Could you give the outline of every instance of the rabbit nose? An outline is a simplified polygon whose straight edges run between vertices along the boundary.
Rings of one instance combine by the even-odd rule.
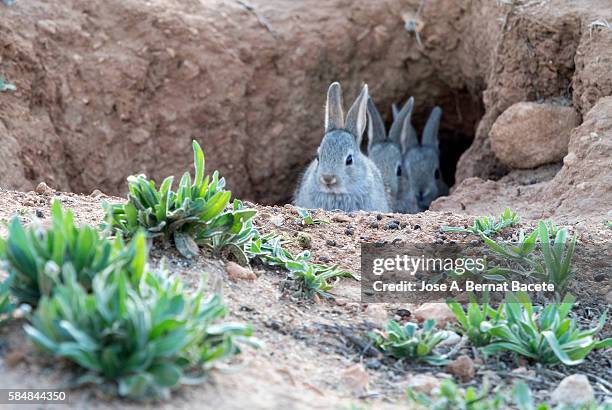
[[[324,185],[329,186],[335,185],[337,181],[337,179],[335,175],[323,174],[320,178],[321,181]]]

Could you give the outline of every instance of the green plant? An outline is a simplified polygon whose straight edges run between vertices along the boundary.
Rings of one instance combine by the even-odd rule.
[[[568,241],[568,228],[558,228],[553,224],[540,221],[537,229],[527,236],[521,231],[519,235],[519,240],[516,245],[499,243],[483,235],[484,242],[493,252],[503,257],[511,263],[507,266],[495,266],[487,270],[487,274],[505,277],[516,275],[529,279],[533,279],[554,284],[556,295],[564,295],[570,280],[575,276],[571,265],[576,243],[576,234]],[[540,248],[536,247],[539,238]],[[536,254],[535,249],[541,251]]]
[[[0,76],[0,92],[5,91],[16,91],[16,86],[13,84],[6,82],[6,80],[4,77]]]
[[[11,278],[8,278],[0,283],[0,326],[9,319],[15,307],[11,299],[9,288]]]
[[[503,229],[517,224],[520,220],[516,212],[511,212],[509,208],[506,208],[500,217],[498,222],[494,216],[482,217],[476,218],[472,226],[468,228],[444,226],[440,229],[444,232],[463,232],[475,234],[480,234],[490,236],[497,233]]]
[[[489,305],[488,301],[485,300],[481,306],[474,299],[469,302],[465,311],[460,304],[453,300],[448,300],[447,304],[457,319],[459,326],[458,331],[462,334],[467,336],[474,346],[481,347],[490,344],[492,336],[488,332],[481,329],[481,324],[486,321],[492,324],[496,324],[503,318],[502,305],[496,310]]]
[[[301,220],[301,224],[305,226],[315,225],[322,224],[328,224],[329,222],[324,220],[318,219],[314,219],[308,210],[303,209],[298,207],[297,211],[299,216]]]
[[[52,355],[70,360],[85,370],[78,383],[94,383],[108,387],[118,395],[138,399],[168,397],[172,389],[182,384],[191,384],[202,380],[208,368],[216,361],[240,352],[236,342],[251,336],[251,329],[243,325],[217,322],[227,313],[217,294],[206,299],[200,291],[191,296],[177,278],[167,278],[165,271],[153,272],[144,269],[139,279],[121,266],[99,273],[94,277],[90,293],[79,282],[72,265],[65,265],[62,271],[62,281],[57,283],[53,296],[43,296],[31,322],[25,329],[34,344]],[[140,247],[145,247],[141,240]]]
[[[264,263],[268,265],[280,267],[289,271],[289,278],[300,281],[301,284],[299,292],[307,297],[317,294],[326,297],[330,297],[329,292],[339,278],[346,277],[357,279],[353,274],[347,271],[340,269],[336,266],[330,266],[322,264],[314,264],[310,262],[310,251],[305,251],[297,255],[294,255],[282,246],[287,242],[279,236],[274,234],[269,234],[262,236],[256,236],[250,245],[248,252],[250,257],[258,257]]]
[[[124,245],[119,241],[114,244],[106,239],[102,238],[94,228],[85,225],[79,227],[75,225],[72,212],[68,210],[64,212],[59,201],[54,199],[52,206],[51,227],[46,230],[36,226],[24,227],[19,218],[13,218],[8,227],[8,236],[6,240],[0,239],[0,257],[3,261],[4,268],[12,277],[10,290],[20,302],[35,306],[42,295],[49,295],[63,266],[69,263],[76,273],[77,279],[86,289],[90,289],[94,276],[108,267],[114,261],[125,255]]]
[[[417,393],[408,388],[407,394],[409,401],[413,404],[419,405],[428,410],[495,410],[504,408],[504,396],[498,391],[491,394],[490,390],[486,384],[478,390],[474,387],[470,387],[465,390],[461,389],[450,379],[445,379],[441,382],[439,390],[433,392],[432,396],[428,396],[422,393]]]
[[[493,353],[508,350],[523,356],[545,364],[553,364],[561,362],[566,365],[576,365],[582,362],[592,349],[612,347],[612,339],[598,340],[594,338],[604,326],[606,319],[606,312],[601,317],[597,327],[585,330],[579,328],[575,318],[568,317],[574,303],[574,298],[568,294],[561,303],[551,303],[543,307],[533,306],[527,294],[521,292],[517,294],[508,293],[506,301],[503,305],[503,319],[496,323],[488,322],[483,322],[480,327],[494,338],[490,344],[482,349],[486,352]]]
[[[149,238],[162,237],[173,240],[179,252],[186,257],[193,257],[199,253],[198,245],[207,247],[216,252],[223,251],[225,247],[232,246],[231,252],[241,254],[239,259],[244,260],[244,251],[253,232],[249,221],[255,214],[254,210],[244,208],[240,201],[235,201],[230,209],[226,209],[230,202],[231,192],[225,190],[225,180],[215,171],[211,177],[204,176],[205,166],[204,154],[198,143],[193,141],[195,176],[192,183],[190,173],[185,173],[181,179],[176,192],[172,190],[173,177],[165,178],[158,191],[153,180],[149,181],[145,175],[132,176],[128,177],[129,201],[125,204],[104,204],[107,216],[105,228],[113,230],[124,236],[133,236],[139,229],[143,229]]]
[[[443,365],[448,363],[447,355],[438,355],[433,351],[436,346],[448,337],[446,332],[436,330],[434,319],[429,319],[424,322],[421,330],[416,323],[409,322],[403,326],[399,325],[396,321],[389,321],[384,326],[384,332],[371,333],[370,336],[373,340],[375,346],[383,353],[389,356],[401,359],[406,358],[422,361],[434,365]]]

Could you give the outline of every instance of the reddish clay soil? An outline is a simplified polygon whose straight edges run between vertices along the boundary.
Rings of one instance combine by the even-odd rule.
[[[612,3],[608,0],[571,1],[567,0],[428,0],[417,16],[419,0],[265,0],[241,1],[109,0],[105,2],[18,0],[11,8],[0,4],[0,75],[17,86],[16,92],[0,92],[0,220],[17,215],[28,220],[38,213],[48,220],[50,200],[57,196],[83,223],[98,224],[103,219],[101,200],[121,201],[103,194],[84,195],[98,189],[107,194],[124,196],[127,176],[142,172],[157,180],[187,171],[191,166],[191,139],[196,138],[205,149],[208,172],[218,168],[236,197],[265,205],[289,203],[299,174],[312,157],[322,136],[324,93],[331,81],[341,81],[349,101],[365,81],[380,108],[413,96],[416,100],[415,125],[420,129],[433,104],[444,109],[440,134],[444,178],[455,183],[450,196],[435,200],[430,211],[416,215],[336,214],[318,211],[314,215],[331,223],[302,228],[292,206],[258,206],[257,226],[264,232],[277,231],[292,239],[291,249],[298,252],[297,233],[310,235],[314,260],[337,264],[359,273],[359,243],[394,240],[432,242],[465,239],[440,233],[441,225],[470,226],[475,215],[497,215],[507,206],[521,214],[524,223],[516,229],[533,227],[536,220],[552,218],[576,232],[580,244],[609,249],[612,231],[606,224],[612,217],[612,30],[593,23],[598,20],[612,21]],[[205,385],[178,390],[171,400],[154,406],[165,408],[291,408],[348,408],[354,404],[394,408],[402,400],[409,375],[427,373],[447,378],[447,369],[407,364],[398,367],[369,351],[366,333],[391,318],[410,320],[416,305],[369,305],[360,302],[360,282],[341,279],[331,300],[295,300],[283,292],[286,274],[258,267],[256,281],[231,282],[225,275],[224,262],[203,256],[187,262],[170,248],[152,251],[153,265],[166,256],[171,270],[195,285],[207,273],[213,289],[223,291],[233,319],[253,323],[257,335],[266,344],[261,350],[247,350],[225,369],[217,369]],[[490,129],[508,108],[523,101],[571,108],[578,126],[566,130],[570,141],[558,160],[530,169],[510,169],[498,160],[490,142]],[[42,357],[26,340],[19,321],[0,329],[0,385],[9,387],[41,387],[68,385],[76,370],[68,364]],[[609,357],[604,352],[592,354],[579,368],[541,369],[528,363],[505,361],[478,365],[475,378],[463,385],[479,385],[485,376],[496,384],[522,377],[511,371],[525,365],[537,395],[544,400],[565,374],[587,373],[599,398],[606,393],[599,380],[612,376]],[[581,301],[577,310],[584,324],[592,323],[612,289],[608,254],[576,256],[577,279],[571,288]],[[91,387],[73,391],[71,408],[131,408],[139,405],[111,399]],[[547,122],[535,117],[533,131],[516,139],[525,152],[548,150],[537,136],[550,135]],[[42,180],[57,191],[40,195],[31,190]],[[403,25],[416,18],[420,42]],[[505,124],[508,135],[521,128]],[[400,229],[384,229],[394,219]]]

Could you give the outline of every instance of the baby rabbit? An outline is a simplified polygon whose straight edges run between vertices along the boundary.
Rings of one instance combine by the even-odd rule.
[[[415,199],[420,211],[427,209],[433,200],[442,195],[448,195],[448,186],[442,181],[439,166],[438,132],[442,111],[440,107],[435,107],[432,111],[428,119],[423,132],[421,144],[419,144],[416,133],[402,141],[403,160],[402,165],[405,172],[406,183],[409,184],[408,194],[414,195]]]
[[[368,111],[368,157],[371,158],[380,171],[382,176],[388,201],[393,211],[402,212],[417,211],[416,201],[413,201],[411,206],[404,204],[406,200],[402,202],[399,197],[400,193],[400,183],[402,179],[402,154],[401,145],[402,133],[410,130],[403,125],[407,125],[411,129],[410,120],[414,99],[410,98],[405,107],[406,108],[402,114],[402,119],[407,118],[407,121],[396,121],[393,125],[388,136],[387,136],[382,119],[371,98],[369,98],[367,107]],[[399,113],[394,113],[395,119]]]
[[[348,112],[345,123],[342,105],[342,94],[340,84],[335,82],[328,89],[325,119],[325,132],[316,157],[307,168],[296,191],[294,203],[298,207],[350,211],[359,210],[389,212],[390,208],[385,193],[381,174],[375,164],[360,151],[361,141],[366,125],[366,118],[368,94],[367,84],[364,86],[360,94]]]

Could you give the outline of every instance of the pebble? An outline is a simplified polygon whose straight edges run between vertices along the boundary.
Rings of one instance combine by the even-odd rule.
[[[332,247],[337,245],[337,242],[334,240],[329,239],[327,240],[326,241],[326,245],[327,245]]]
[[[352,236],[354,233],[354,229],[352,228],[346,228],[344,233],[349,236]]]
[[[234,281],[247,280],[254,280],[258,278],[253,271],[249,268],[241,266],[234,262],[228,262],[225,267],[227,273],[229,278]]]
[[[448,364],[448,371],[452,374],[458,377],[464,383],[469,381],[474,378],[475,373],[475,369],[474,364],[472,360],[468,355],[462,355],[457,358]]]
[[[310,249],[312,245],[312,241],[311,237],[307,234],[303,232],[300,232],[297,236],[297,240],[299,245],[304,249]]]
[[[414,375],[409,375],[407,386],[413,390],[418,393],[428,394],[432,393],[435,389],[439,389],[440,385],[440,380],[435,377],[431,375],[425,374],[418,374]]]
[[[337,213],[332,217],[332,221],[343,223],[346,223],[351,221],[351,218],[347,215],[343,213]]]
[[[43,210],[39,208],[37,208],[36,211],[36,217],[43,219],[45,217],[44,214]]]
[[[577,405],[595,400],[594,393],[587,376],[580,374],[574,374],[564,378],[557,387],[551,394],[551,400],[554,404]]]
[[[448,323],[456,321],[455,316],[449,307],[444,303],[435,303],[429,302],[424,304],[414,311],[415,318],[421,322],[425,321],[429,319],[434,319],[438,327],[442,328]]]
[[[45,182],[40,182],[37,186],[35,192],[41,195],[52,195],[54,192],[54,190],[49,187]]]
[[[390,221],[385,224],[385,229],[394,230],[394,229],[398,229],[400,228],[399,223],[396,222],[398,221]]]

